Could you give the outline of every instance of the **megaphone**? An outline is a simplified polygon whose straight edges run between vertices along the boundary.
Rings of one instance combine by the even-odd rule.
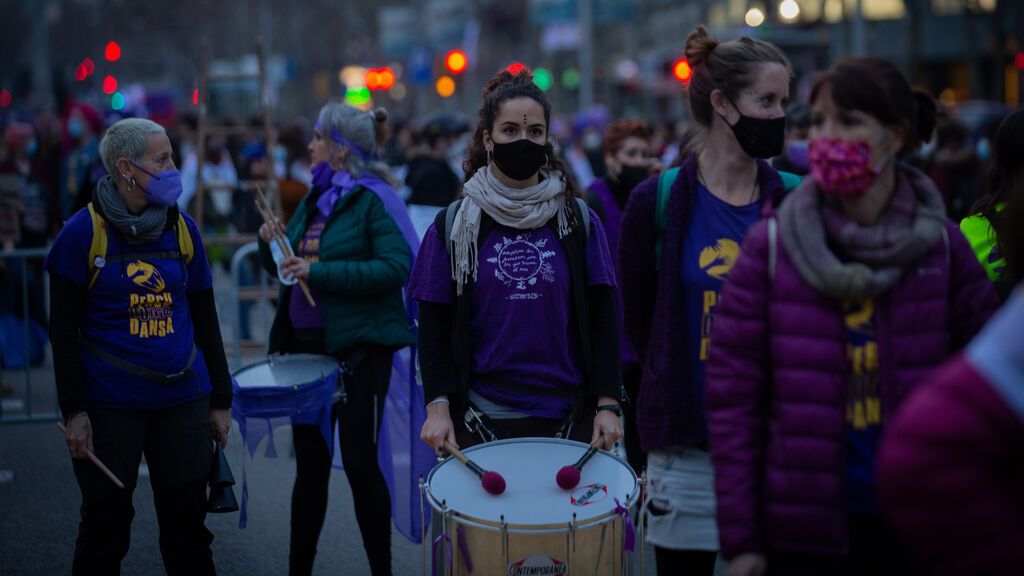
[[[211,513],[227,513],[240,510],[232,488],[235,482],[220,442],[215,442],[215,447],[212,462],[209,481],[210,493],[209,492],[207,511]]]

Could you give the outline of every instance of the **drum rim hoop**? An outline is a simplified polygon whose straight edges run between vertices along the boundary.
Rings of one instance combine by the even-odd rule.
[[[236,378],[244,372],[253,368],[266,365],[273,365],[274,362],[285,359],[289,362],[300,360],[306,358],[322,358],[329,359],[336,364],[340,370],[340,365],[334,357],[327,355],[301,353],[284,355],[275,353],[256,361],[244,365],[231,372],[232,378]]]
[[[464,524],[484,529],[501,531],[503,526],[510,533],[530,534],[545,533],[557,533],[569,531],[568,522],[540,524],[502,523],[459,512],[449,507],[442,511],[439,502],[432,493],[430,483],[436,471],[454,457],[450,456],[430,470],[424,484],[425,495],[432,509],[440,514],[448,514],[457,518]],[[469,454],[479,449],[505,444],[550,443],[560,443],[573,444],[587,450],[588,445],[574,440],[539,437],[524,437],[499,440],[480,444],[462,450],[463,454]],[[621,516],[620,512],[613,509],[602,514],[576,522],[575,531],[608,522],[611,517]],[[635,505],[639,490],[639,481],[634,472],[634,486],[626,499],[627,507]],[[616,460],[629,470],[633,470],[623,458],[602,450],[601,453]]]

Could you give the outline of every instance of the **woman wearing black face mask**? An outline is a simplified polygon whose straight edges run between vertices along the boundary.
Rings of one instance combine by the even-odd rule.
[[[742,38],[720,44],[700,27],[687,38],[685,53],[693,70],[687,98],[699,130],[690,155],[680,167],[641,183],[630,195],[622,225],[619,247],[619,276],[621,280],[626,334],[644,369],[637,405],[637,419],[642,448],[648,452],[649,504],[648,541],[655,545],[659,574],[713,574],[718,546],[714,484],[704,406],[704,374],[719,293],[738,255],[746,230],[758,220],[763,207],[781,197],[786,187],[780,175],[764,160],[782,153],[785,134],[785,106],[788,99],[791,68],[786,56],[775,46],[761,40]]]
[[[615,121],[606,128],[603,141],[604,160],[607,172],[606,176],[595,181],[587,190],[587,201],[604,224],[609,246],[615,251],[618,244],[622,217],[629,194],[641,182],[659,171],[660,166],[651,149],[651,130],[645,122],[633,119]],[[638,393],[642,372],[640,362],[622,335],[620,339],[622,358],[623,382],[627,397],[635,399]],[[626,406],[625,428],[626,432],[624,440],[630,465],[639,472],[643,467],[645,458],[640,447],[636,424],[635,402]]]
[[[619,402],[621,395],[616,303],[613,265],[601,222],[583,203],[570,173],[554,153],[548,138],[550,105],[527,71],[514,75],[504,70],[486,85],[478,125],[465,165],[466,177],[462,199],[441,212],[425,237],[410,280],[410,296],[420,302],[419,351],[428,415],[420,437],[440,453],[445,441],[464,447],[484,441],[523,436],[564,436],[590,443],[601,435],[609,449],[622,435]],[[468,432],[461,422],[470,422],[474,432]]]

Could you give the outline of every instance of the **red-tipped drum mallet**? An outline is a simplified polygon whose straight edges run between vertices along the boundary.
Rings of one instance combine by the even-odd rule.
[[[556,481],[559,487],[565,490],[570,490],[576,487],[580,482],[582,469],[598,450],[604,446],[604,436],[599,436],[590,446],[575,464],[562,467],[558,472],[556,476]]]
[[[505,491],[506,487],[505,479],[497,472],[485,470],[477,464],[462,454],[461,451],[450,442],[446,440],[443,447],[452,455],[480,477],[483,488],[489,493],[493,495],[500,495]]]

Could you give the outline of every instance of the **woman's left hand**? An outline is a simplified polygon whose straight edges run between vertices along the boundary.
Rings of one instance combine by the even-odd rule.
[[[293,277],[299,280],[306,280],[309,276],[310,263],[302,257],[293,256],[282,260],[279,268],[282,274]]]
[[[607,450],[611,450],[616,442],[623,436],[623,430],[619,416],[603,409],[595,414],[592,438],[592,444],[600,435],[605,437],[603,449]]]

